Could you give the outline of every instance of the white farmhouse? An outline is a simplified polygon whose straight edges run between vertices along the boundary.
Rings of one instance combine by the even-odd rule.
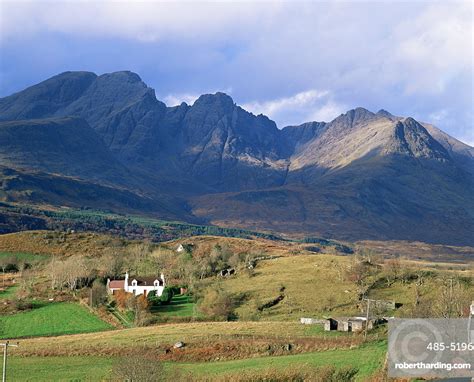
[[[123,280],[107,280],[107,289],[109,294],[113,294],[119,290],[124,290],[127,292],[132,293],[136,296],[142,294],[146,296],[150,291],[156,291],[156,296],[161,296],[163,292],[165,285],[165,281],[163,272],[160,277],[130,277],[127,271]]]

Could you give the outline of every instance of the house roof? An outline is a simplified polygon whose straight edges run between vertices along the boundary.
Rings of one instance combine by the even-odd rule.
[[[111,280],[109,284],[109,288],[119,288],[123,289],[124,287],[124,280]]]
[[[140,286],[153,286],[155,281],[158,281],[159,285],[163,285],[163,281],[159,278],[154,276],[148,277],[143,277],[139,276],[141,277],[129,277],[129,285],[131,285],[132,281],[135,280],[137,281],[137,285]]]

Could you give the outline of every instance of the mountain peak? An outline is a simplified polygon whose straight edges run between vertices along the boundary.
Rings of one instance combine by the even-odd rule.
[[[201,105],[205,106],[212,105],[220,105],[225,108],[230,108],[235,106],[234,101],[230,96],[225,93],[221,92],[217,92],[213,94],[203,94],[195,101],[193,106],[197,106]]]
[[[357,124],[361,122],[366,122],[374,118],[375,114],[370,111],[366,109],[361,107],[357,107],[346,112],[346,113],[342,114],[331,122],[328,124],[335,126],[340,126],[345,128],[349,127],[350,128]]]
[[[402,121],[397,122],[394,127],[394,140],[389,142],[389,151],[402,154],[406,154],[413,157],[417,157],[428,158],[446,161],[449,160],[450,156],[444,147],[430,135],[428,131],[412,117],[408,117]]]
[[[384,109],[380,109],[376,114],[377,115],[383,116],[389,118],[395,117],[391,114],[391,113]]]
[[[141,78],[138,74],[131,71],[125,70],[127,71],[118,71],[110,73],[106,73],[100,76],[99,77],[99,78],[106,79],[113,79],[119,81],[125,81],[131,83],[143,82]]]
[[[349,110],[345,113],[340,115],[341,116],[355,120],[361,119],[365,119],[373,117],[375,114],[372,112],[362,107],[356,107],[356,108]]]

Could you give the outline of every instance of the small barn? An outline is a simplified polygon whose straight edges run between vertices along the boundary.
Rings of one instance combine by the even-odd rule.
[[[325,320],[324,326],[324,330],[326,331],[330,331],[338,329],[337,328],[338,323],[335,319],[331,318],[327,318],[329,319]]]
[[[328,318],[324,325],[324,331],[330,331],[335,330],[345,332],[360,332],[365,330],[366,323],[367,321],[365,317],[348,317],[344,318]],[[370,319],[368,320],[367,329],[369,330],[373,329],[374,325],[374,320]]]

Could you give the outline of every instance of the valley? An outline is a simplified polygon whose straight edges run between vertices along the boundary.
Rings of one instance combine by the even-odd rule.
[[[366,308],[361,296],[382,301],[396,301],[397,309],[371,312],[376,316],[408,317],[449,315],[454,317],[463,315],[473,293],[473,247],[448,247],[406,242],[386,242],[341,243],[321,240],[294,241],[260,237],[189,236],[158,242],[126,238],[102,233],[66,231],[26,231],[0,235],[0,259],[15,259],[16,270],[1,275],[7,286],[0,295],[2,302],[1,337],[20,342],[20,347],[11,351],[9,363],[14,380],[95,380],[111,378],[120,363],[135,362],[137,356],[160,364],[163,380],[178,378],[182,380],[248,381],[268,375],[305,375],[313,380],[332,373],[354,373],[356,381],[377,381],[383,370],[386,347],[386,325],[370,331],[367,340],[362,333],[326,332],[320,324],[304,325],[299,322],[303,316],[318,319],[364,315]],[[101,283],[112,271],[120,275],[126,268],[144,276],[163,270],[170,285],[186,286],[186,294],[173,296],[172,304],[151,308],[144,321],[137,321],[137,313],[130,307],[110,309],[110,303],[91,306],[90,296],[99,281],[88,281],[73,289],[66,287],[51,289],[52,270],[58,262],[71,263],[91,270]],[[208,293],[217,293],[217,298],[231,301],[230,309],[224,313],[205,306]],[[229,259],[209,273],[207,258]],[[218,270],[231,264],[236,271],[233,276],[221,277]],[[452,287],[456,288],[456,300],[443,299]],[[252,270],[238,260],[254,258]],[[20,371],[27,367],[31,377],[23,377]],[[173,346],[178,342],[185,344],[181,349]],[[346,254],[348,248],[354,253]],[[283,297],[270,305],[279,296]]]

